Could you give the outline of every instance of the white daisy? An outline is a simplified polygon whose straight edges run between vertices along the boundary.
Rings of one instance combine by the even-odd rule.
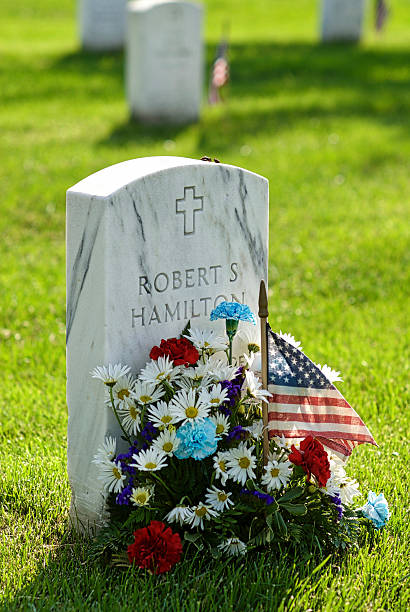
[[[264,429],[263,421],[262,419],[258,419],[253,422],[251,426],[244,427],[243,429],[249,431],[252,437],[257,440],[261,439],[263,435]]]
[[[115,364],[109,364],[108,367],[104,366],[98,366],[93,369],[90,373],[93,378],[99,379],[107,385],[113,387],[121,377],[126,376],[130,372],[130,368],[128,366],[124,366],[120,363]]]
[[[221,485],[225,485],[227,478],[228,480],[227,465],[227,460],[230,452],[224,451],[226,452],[220,451],[213,457],[214,461],[214,466],[213,466],[216,471],[215,477],[221,479]]]
[[[178,447],[180,443],[180,439],[176,437],[176,430],[172,431],[166,429],[153,441],[152,446],[154,447],[159,451],[164,453],[169,456],[172,456]]]
[[[216,408],[222,404],[228,397],[228,393],[226,389],[222,389],[221,384],[217,384],[208,389],[202,389],[200,393],[199,398],[202,402],[212,408],[212,407]]]
[[[176,422],[182,422],[182,424],[189,422],[192,424],[195,422],[202,422],[209,414],[209,408],[200,399],[195,397],[195,390],[191,389],[188,391],[180,390],[173,398],[170,407],[170,412]]]
[[[245,353],[254,354],[259,352],[261,345],[260,330],[258,326],[244,326],[240,328],[235,336],[234,343],[234,352],[238,351],[240,354]]]
[[[98,448],[96,453],[92,462],[97,464],[111,462],[114,458],[116,454],[116,439],[107,435],[102,445]]]
[[[178,386],[186,390],[195,386],[207,387],[213,383],[212,375],[209,369],[208,362],[201,363],[193,369],[193,367],[187,368],[183,370],[181,379],[177,380],[176,383]]]
[[[352,504],[356,496],[360,495],[359,484],[354,480],[350,478],[347,478],[339,484],[340,492],[339,494],[343,505],[348,505]]]
[[[330,454],[328,457],[330,465],[331,475],[335,480],[339,482],[346,478],[346,474],[343,461],[338,457],[334,455]]]
[[[212,486],[212,487],[207,489],[207,494],[205,498],[206,504],[214,509],[219,512],[223,512],[224,510],[229,508],[230,505],[233,505],[233,502],[230,498],[232,492],[227,492],[216,487]]]
[[[120,464],[117,464],[111,461],[107,461],[99,465],[100,470],[100,474],[98,477],[103,483],[104,489],[109,492],[119,493],[123,489],[124,485],[124,480],[126,479],[126,475],[122,473],[122,469]]]
[[[228,343],[226,339],[222,337],[216,336],[214,330],[206,330],[198,328],[190,328],[187,335],[183,336],[193,343],[196,348],[200,350],[211,351],[223,351],[227,349]]]
[[[247,548],[246,544],[236,537],[231,537],[233,538],[229,538],[220,544],[219,543],[218,548],[229,556],[239,556],[244,554],[247,552]]]
[[[286,485],[292,473],[291,464],[289,461],[280,462],[272,457],[264,468],[265,472],[261,480],[262,484],[266,486],[268,491],[272,493],[275,489],[279,490]]]
[[[143,487],[139,487],[137,488],[133,488],[131,493],[130,500],[133,504],[139,507],[146,506],[148,505],[148,502],[151,497],[153,492],[152,489],[147,488]]]
[[[238,447],[227,451],[227,462],[226,460],[228,476],[243,485],[248,478],[255,478],[255,473],[252,469],[256,467],[256,458],[252,453],[252,449],[247,447],[245,442],[241,442]]]
[[[204,529],[204,525],[203,520],[209,520],[213,517],[217,516],[218,513],[209,506],[201,503],[191,508],[192,513],[189,519],[189,524],[193,527],[199,527],[200,529]]]
[[[215,416],[211,416],[210,419],[215,425],[216,427],[216,435],[219,436],[224,436],[228,435],[230,425],[228,417],[222,414],[218,414]]]
[[[331,367],[326,364],[325,363],[322,367],[320,363],[316,364],[315,364],[321,371],[323,374],[328,380],[331,383],[338,381],[343,382],[343,379],[338,375],[340,375],[340,371],[333,370]]]
[[[242,391],[245,397],[263,401],[268,403],[267,397],[271,396],[270,392],[262,388],[262,384],[255,375],[252,371],[247,370],[245,373],[245,380],[243,384]]]
[[[208,370],[212,377],[215,382],[221,382],[225,380],[232,380],[236,375],[238,368],[237,366],[232,366],[218,359],[212,358],[208,362]]]
[[[290,334],[279,331],[278,336],[281,338],[286,342],[300,351],[304,351],[301,345],[301,342],[295,340],[294,336]]]
[[[164,467],[168,467],[166,461],[167,457],[164,453],[159,451],[155,448],[152,447],[147,450],[141,451],[137,454],[133,454],[131,458],[135,460],[135,463],[129,465],[143,471],[156,471],[160,470]]]
[[[142,369],[139,376],[140,380],[150,383],[157,384],[163,381],[172,382],[180,376],[181,370],[179,366],[173,367],[173,361],[167,356],[163,357],[160,357],[156,360],[152,360],[146,364],[145,368]]]
[[[132,397],[140,404],[145,405],[149,404],[154,403],[160,399],[164,395],[165,391],[160,388],[155,389],[155,384],[147,382],[141,381],[137,381],[134,388],[132,392]]]
[[[285,438],[282,434],[282,436],[277,436],[273,437],[273,441],[276,446],[276,447],[289,451],[291,450],[291,446],[293,445],[297,448],[299,447],[299,443],[294,439],[289,438]]]
[[[177,506],[170,511],[166,516],[165,514],[164,520],[170,523],[177,523],[182,526],[190,521],[193,511],[189,508],[185,506]]]
[[[243,361],[245,362],[245,366],[250,370],[254,372],[258,372],[260,373],[262,368],[261,359],[261,353],[259,352],[257,353],[251,353],[249,356],[245,354],[242,355]]]
[[[118,413],[123,425],[125,430],[129,433],[134,435],[140,430],[141,426],[141,410],[135,406],[133,399],[132,402],[124,404],[118,409]]]
[[[117,408],[122,406],[128,403],[133,403],[131,396],[132,389],[135,384],[135,380],[129,375],[120,377],[112,388],[112,393],[115,407]],[[111,398],[110,394],[109,389],[106,389],[106,402],[109,403],[111,402]]]
[[[159,401],[155,406],[150,405],[148,409],[148,413],[150,417],[150,420],[156,427],[161,428],[167,427],[177,422],[171,414],[169,404],[163,401]]]
[[[325,487],[320,488],[321,491],[327,494],[332,497],[339,496],[341,491],[340,486],[340,482],[337,482],[334,477],[330,477],[327,481]]]

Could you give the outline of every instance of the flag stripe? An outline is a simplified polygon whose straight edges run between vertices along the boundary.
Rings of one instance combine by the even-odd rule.
[[[344,411],[338,406],[309,406],[309,410],[306,410],[307,406],[306,404],[301,404],[297,403],[291,404],[278,404],[280,403],[269,406],[268,412],[279,412],[291,414],[296,413],[296,414],[303,413],[307,412],[311,414],[323,415],[330,414],[339,415],[343,415],[347,413]]]
[[[317,437],[323,437],[331,439],[335,438],[338,439],[338,433],[344,435],[342,439],[358,441],[360,443],[364,443],[366,442],[374,444],[373,438],[369,434],[349,433],[349,427],[340,426],[341,431],[339,432],[327,429],[326,426],[322,427],[318,424],[316,428],[302,429],[285,429],[286,423],[282,429],[280,422],[270,423],[268,427],[270,437],[275,436],[282,436],[292,438],[303,438],[309,435]]]
[[[318,424],[325,423],[334,423],[344,425],[361,427],[364,425],[359,416],[356,416],[337,414],[315,414],[304,412],[291,412],[273,411],[268,414],[268,420],[271,421],[273,420],[289,422],[295,421],[295,422],[318,423]]]
[[[338,398],[342,397],[340,392],[336,389],[327,389],[300,387],[285,386],[270,384],[267,389],[273,394],[284,395],[289,395],[315,397],[324,397],[322,398],[331,397]]]
[[[310,406],[329,406],[345,408],[350,408],[349,404],[341,397],[325,397],[309,396],[307,397],[299,395],[296,396],[292,395],[285,395],[273,394],[269,400],[270,403],[299,405],[304,404]]]
[[[338,441],[325,438],[321,438],[319,435],[318,439],[325,445],[337,453],[341,453],[344,457],[348,457],[351,453],[351,447],[347,444],[345,440]]]

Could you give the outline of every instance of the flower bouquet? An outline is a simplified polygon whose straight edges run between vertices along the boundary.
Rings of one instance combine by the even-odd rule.
[[[294,547],[308,554],[317,547],[323,553],[333,550],[344,550],[355,544],[365,524],[383,527],[388,518],[387,502],[370,491],[368,503],[361,509],[355,508],[354,499],[359,493],[358,483],[346,475],[342,460],[313,436],[308,436],[298,442],[276,436],[270,439],[267,457],[263,443],[266,427],[262,418],[262,404],[268,402],[270,393],[262,385],[255,371],[259,350],[257,334],[249,332],[256,319],[247,306],[224,302],[211,312],[211,320],[222,318],[226,320],[227,337],[219,337],[213,331],[187,327],[179,338],[164,339],[150,350],[150,360],[135,379],[130,373],[130,367],[119,364],[94,368],[92,375],[106,385],[107,408],[112,410],[122,431],[122,446],[128,445],[127,452],[118,452],[119,441],[109,436],[95,455],[110,514],[110,523],[99,535],[100,550],[110,550],[118,564],[126,552],[127,562],[157,574],[166,572],[190,550],[208,551],[212,556],[243,556],[252,549]],[[243,353],[233,357],[234,337],[246,345]],[[330,381],[339,380],[338,373],[325,366],[321,370]],[[291,335],[278,334],[294,347],[300,346]],[[238,331],[239,321],[244,329]]]

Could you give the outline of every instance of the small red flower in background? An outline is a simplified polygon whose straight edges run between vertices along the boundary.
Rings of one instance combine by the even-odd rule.
[[[167,340],[162,339],[159,347],[154,345],[150,352],[150,358],[156,360],[160,357],[169,356],[171,360],[173,360],[175,366],[179,365],[183,365],[187,366],[196,364],[199,358],[199,353],[189,340],[182,338],[178,339],[176,338],[172,338]]]
[[[134,532],[134,542],[127,548],[128,558],[131,564],[135,564],[142,569],[148,569],[151,573],[160,574],[169,571],[180,559],[182,552],[182,546],[180,537],[178,533],[173,533],[171,529],[166,527],[164,523],[157,521],[151,521],[150,525]]]
[[[300,444],[299,451],[293,444],[291,448],[292,451],[289,456],[288,459],[294,464],[302,467],[306,473],[308,481],[310,480],[312,474],[316,477],[320,487],[325,487],[327,482],[331,475],[329,462],[327,453],[321,443],[311,436],[307,436]]]

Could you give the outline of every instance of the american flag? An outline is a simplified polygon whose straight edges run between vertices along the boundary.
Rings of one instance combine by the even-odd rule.
[[[302,439],[309,435],[313,436],[340,456],[348,457],[356,445],[363,443],[377,444],[361,419],[340,393],[315,364],[300,351],[271,330],[267,323],[268,373],[268,389],[273,396],[269,398],[268,415],[268,425],[269,437],[282,436],[287,439]]]
[[[209,102],[212,105],[220,102],[220,89],[229,81],[229,66],[227,56],[228,44],[226,40],[222,40],[218,47],[215,60],[213,64],[211,73],[208,98]]]

